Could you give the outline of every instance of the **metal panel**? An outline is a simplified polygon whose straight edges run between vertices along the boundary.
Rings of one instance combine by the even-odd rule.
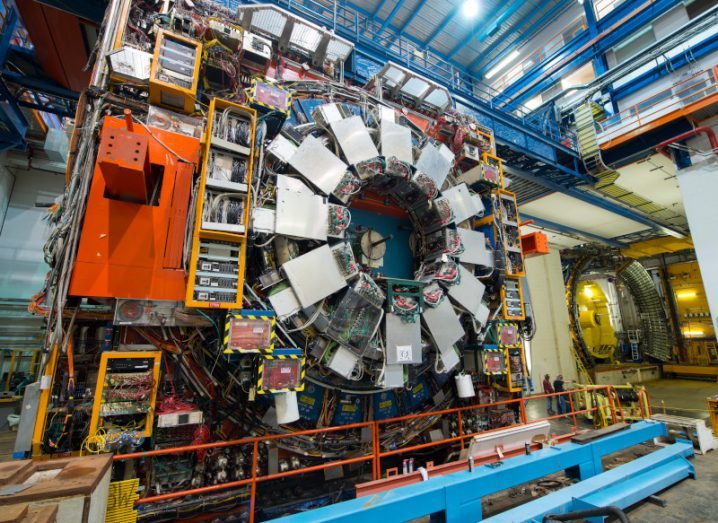
[[[404,321],[401,316],[391,313],[387,313],[385,317],[386,341],[386,360],[387,364],[417,364],[422,362],[421,326],[418,321],[410,322]]]
[[[466,184],[462,183],[442,192],[443,196],[448,199],[454,215],[455,221],[458,224],[476,215],[483,215],[484,210],[484,206],[479,195],[475,194],[471,194]]]
[[[387,364],[384,371],[383,382],[379,385],[386,388],[399,388],[404,386],[404,365],[399,364],[397,365],[391,365]]]
[[[462,228],[458,228],[457,231],[462,241],[464,250],[459,256],[459,260],[464,263],[468,263],[485,267],[493,267],[493,251],[487,248],[484,234],[480,232]]]
[[[464,336],[464,331],[458,316],[453,307],[448,299],[444,299],[436,308],[432,308],[428,307],[422,312],[422,316],[439,350],[443,352],[450,349],[456,342]]]
[[[411,132],[409,128],[394,123],[385,119],[382,119],[380,130],[381,144],[381,151],[383,156],[387,158],[394,156],[401,161],[411,164],[413,163]]]
[[[284,319],[298,313],[301,309],[298,299],[291,287],[286,287],[286,288],[269,296],[269,300],[272,307],[279,319]]]
[[[459,264],[459,283],[450,287],[448,292],[449,296],[478,319],[481,317],[482,307],[482,300],[485,289],[485,285],[473,276],[471,272]]]
[[[689,224],[703,281],[707,299],[711,313],[714,329],[718,331],[718,268],[716,261],[718,254],[718,242],[716,242],[716,224],[718,220],[718,207],[714,201],[718,190],[718,178],[716,172],[718,164],[713,157],[708,161],[697,163],[693,166],[678,171],[677,175],[680,188],[685,205]]]
[[[275,232],[278,234],[293,237],[326,241],[328,224],[328,205],[325,198],[315,194],[299,180],[278,174],[277,179],[277,203]],[[296,219],[299,215],[302,219]]]
[[[434,181],[439,189],[443,184],[451,167],[451,161],[436,147],[432,144],[427,144],[422,150],[419,159],[416,164],[417,170],[425,174]],[[441,147],[446,148],[442,143]]]
[[[347,285],[335,261],[330,248],[325,245],[282,264],[282,269],[285,273],[302,307],[307,307],[340,290]]]
[[[353,116],[342,120],[333,122],[330,125],[346,159],[349,164],[356,164],[380,155],[374,144],[369,133],[360,116]]]
[[[334,191],[347,169],[347,165],[324,146],[320,140],[312,136],[308,136],[290,159],[288,163],[324,194],[328,194]]]
[[[648,229],[648,226],[626,218],[597,206],[563,194],[555,193],[522,205],[518,208],[520,214],[526,213],[544,220],[562,224],[577,230],[586,232],[604,238],[612,238]]]
[[[21,459],[27,457],[32,449],[32,441],[41,390],[41,385],[39,381],[26,386],[24,393],[20,415],[20,419],[15,440],[13,455],[13,459]]]

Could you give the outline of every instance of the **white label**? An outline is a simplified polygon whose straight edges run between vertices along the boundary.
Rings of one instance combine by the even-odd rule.
[[[254,327],[253,329],[253,333],[258,334],[260,334],[264,332],[264,327]]]
[[[207,271],[211,271],[212,269],[212,264],[207,262],[203,262],[201,265],[201,270]]]
[[[49,376],[42,376],[40,383],[40,386],[41,390],[46,390],[50,388],[51,384],[51,377]]]
[[[412,361],[412,345],[396,345],[397,353],[397,363],[408,362]]]
[[[291,368],[285,367],[283,368],[281,368],[280,371],[281,374],[290,374],[291,372]]]

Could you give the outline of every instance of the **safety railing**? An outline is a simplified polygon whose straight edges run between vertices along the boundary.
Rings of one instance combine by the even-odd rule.
[[[585,17],[582,13],[564,25],[572,30],[569,32],[564,32],[556,35],[543,45],[525,57],[519,62],[509,67],[508,72],[504,73],[498,72],[499,78],[491,84],[493,88],[502,91],[507,87],[522,77],[527,71],[543,61],[554,53],[573,40],[579,33],[587,28]]]
[[[676,83],[665,89],[652,94],[643,100],[632,105],[598,123],[599,131],[597,138],[599,143],[609,145],[613,143],[620,143],[622,138],[639,134],[695,110],[698,105],[709,102],[708,98],[718,94],[718,66],[702,71]]]
[[[294,12],[320,25],[331,28],[340,35],[377,52],[403,66],[449,88],[453,93],[465,96],[470,100],[475,99],[519,121],[526,126],[563,145],[577,150],[572,139],[566,137],[567,130],[554,121],[545,121],[537,122],[530,117],[532,111],[523,105],[514,103],[499,91],[464,69],[457,67],[429,49],[424,48],[373,18],[361,12],[351,5],[333,0],[305,0],[301,3],[290,0],[274,0],[279,6]],[[377,72],[379,68],[375,71],[369,71],[369,76]],[[355,64],[361,61],[355,59]]]
[[[460,450],[475,436],[539,421],[569,420],[568,435],[577,430],[579,416],[599,413],[600,409],[607,409],[606,416],[612,423],[626,419],[614,387],[600,385],[556,393],[542,394],[491,403],[477,404],[415,414],[388,419],[315,429],[243,438],[232,440],[116,455],[112,458],[117,461],[179,455],[187,453],[201,453],[215,449],[233,448],[251,456],[251,468],[248,477],[206,486],[146,496],[138,500],[137,504],[147,504],[241,488],[249,488],[249,521],[254,522],[258,485],[294,476],[352,464],[371,463],[372,480],[377,480],[396,467],[382,467],[382,461],[421,451],[448,446]],[[271,473],[258,466],[262,447],[269,445],[302,454],[301,439],[322,439],[333,434],[342,436],[355,451],[340,459],[318,456],[324,462]],[[531,402],[545,402],[547,398],[564,398],[565,410],[551,415],[544,405],[535,408]],[[426,441],[421,436],[431,432],[432,428],[443,425],[444,420],[448,422],[449,434],[442,434],[434,440]],[[596,401],[585,401],[580,398],[587,393],[595,395],[600,392],[608,403],[607,407]]]
[[[597,20],[599,20],[603,18],[622,4],[626,0],[595,0],[593,3],[595,15]]]

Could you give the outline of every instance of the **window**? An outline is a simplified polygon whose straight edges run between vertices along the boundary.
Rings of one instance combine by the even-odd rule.
[[[689,19],[693,19],[699,16],[710,9],[716,5],[714,0],[692,0],[686,3],[686,9]]]
[[[597,19],[600,19],[606,16],[623,2],[623,0],[594,0],[594,7]]]
[[[617,65],[631,58],[647,47],[656,42],[656,38],[652,26],[648,26],[619,43],[613,49]]]

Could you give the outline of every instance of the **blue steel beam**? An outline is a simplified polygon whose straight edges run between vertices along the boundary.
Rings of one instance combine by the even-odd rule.
[[[592,240],[616,248],[621,249],[625,248],[629,245],[609,238],[606,238],[561,224],[547,220],[522,212],[520,214],[522,221],[533,221],[536,226],[558,233],[564,233],[570,235],[579,236],[588,240]]]
[[[391,42],[395,41],[397,37],[403,36],[406,30],[411,24],[415,18],[423,8],[427,4],[428,0],[421,0],[414,9],[410,15],[402,25],[396,32],[395,38]]]
[[[419,61],[407,61],[407,57],[399,54],[373,36],[369,37],[358,31],[354,24],[336,26],[335,30],[337,34],[355,43],[355,51],[352,66],[347,72],[347,77],[353,77],[357,80],[368,81],[374,72],[386,64],[387,60],[393,60],[430,79],[447,86],[457,102],[461,102],[466,108],[491,120],[498,140],[510,133],[503,141],[510,144],[516,144],[517,140],[525,145],[522,151],[530,157],[538,158],[577,182],[586,182],[591,180],[575,168],[569,169],[557,161],[557,153],[568,159],[578,160],[578,152],[559,142],[559,137],[551,138],[535,127],[531,127],[515,116],[499,110],[484,100],[478,98],[474,92],[471,84],[455,84],[452,78],[443,77],[436,71],[429,69]],[[322,15],[320,11],[311,8],[311,2],[305,5],[287,0],[275,0],[271,2],[323,26],[331,26],[332,19]],[[344,4],[364,16],[372,15],[352,4]],[[552,153],[549,155],[536,155],[536,149],[540,146]],[[255,4],[263,3],[262,0],[253,0]],[[361,69],[355,71],[357,64],[361,64]],[[432,55],[440,56],[437,52]]]
[[[376,9],[373,12],[373,16],[377,18],[380,12],[386,4],[388,0],[381,0],[378,5]]]
[[[695,452],[691,441],[679,440],[674,444],[657,450],[611,470],[557,491],[486,519],[484,523],[542,522],[547,514],[564,514],[584,509],[614,506],[624,510],[655,493],[659,492],[684,479],[696,476],[694,467],[686,458],[694,456]]]
[[[592,39],[587,30],[577,35],[573,40],[549,57],[543,60],[503,91],[504,95],[517,103],[549,88],[563,77],[591,60],[596,55],[602,54],[626,38],[682,2],[682,0],[646,0],[639,5],[635,2],[624,2],[597,23],[598,36]]]
[[[443,20],[435,29],[426,41],[423,43],[424,49],[428,49],[433,41],[440,35],[458,14],[461,8],[461,4],[458,4],[452,8],[447,16]]]
[[[662,78],[685,66],[692,64],[696,61],[717,51],[718,51],[718,34],[711,34],[705,39],[682,53],[671,58],[627,83],[613,89],[611,97],[616,102],[629,96],[651,85]]]
[[[275,523],[372,523],[388,521],[405,521],[436,513],[444,513],[446,523],[482,520],[482,497],[561,471],[576,470],[583,481],[602,473],[602,458],[607,455],[654,438],[668,436],[667,426],[658,422],[642,421],[634,424],[623,430],[582,445],[571,442],[539,450],[532,453],[504,460],[501,467],[480,466],[473,471],[467,470],[433,478],[422,482],[316,509],[272,520]],[[686,448],[680,447],[681,452],[687,453]]]
[[[523,34],[484,65],[478,69],[477,74],[483,76],[485,72],[496,65],[517,46],[514,44],[519,40],[527,41],[531,38],[548,22],[554,19],[560,12],[566,8],[566,0],[563,0],[558,2],[550,9],[543,14],[535,23],[531,24],[531,29],[525,34]],[[518,32],[530,21],[531,17],[525,17],[519,26],[515,26],[514,31]],[[473,71],[478,64],[485,58],[480,56],[469,65],[468,70]]]
[[[602,208],[620,216],[634,221],[668,234],[684,236],[683,232],[661,224],[657,222],[645,215],[600,196],[580,190],[574,187],[566,187],[512,166],[509,165],[505,167],[505,172],[510,175],[514,175],[544,187],[555,192],[559,192],[567,195],[589,204]]]
[[[480,41],[490,32],[489,24],[492,20],[491,13],[486,13],[489,18],[486,23],[479,26],[477,25],[466,37],[466,38],[454,47],[447,56],[450,61],[467,45],[470,44],[475,37]],[[504,7],[498,16],[498,19],[493,23],[498,24],[502,23],[513,15],[523,3],[523,0],[515,0]]]
[[[389,25],[391,21],[398,12],[403,5],[405,0],[398,0],[397,2],[387,17],[383,22],[381,26],[380,32],[383,32]],[[378,14],[378,9],[375,13],[375,15]]]

